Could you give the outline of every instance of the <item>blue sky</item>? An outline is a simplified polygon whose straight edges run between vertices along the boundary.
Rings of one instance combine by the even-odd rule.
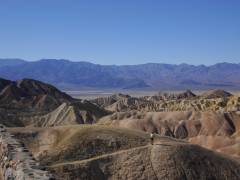
[[[5,58],[22,58],[28,60],[35,60],[43,58],[58,58],[69,59],[77,61],[88,61],[100,64],[138,64],[150,62],[167,63],[174,63],[178,64],[182,63],[197,64],[213,64],[224,61],[229,62],[240,63],[240,0],[33,0],[0,0],[0,57]]]

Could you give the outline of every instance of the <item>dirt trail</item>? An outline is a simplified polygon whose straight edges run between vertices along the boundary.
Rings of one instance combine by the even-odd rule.
[[[96,156],[92,158],[82,160],[69,162],[60,163],[49,166],[50,167],[55,167],[64,165],[75,164],[85,163],[90,162],[90,161],[99,159],[104,158],[110,156],[116,155],[130,151],[139,149],[143,149],[152,146],[150,145],[146,145],[144,146],[136,147],[125,150],[120,150],[116,152],[104,154],[105,155]]]

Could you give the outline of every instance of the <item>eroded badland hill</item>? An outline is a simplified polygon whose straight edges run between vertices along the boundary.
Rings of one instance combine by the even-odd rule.
[[[47,179],[100,179],[130,179],[134,180],[141,179],[186,179],[190,180],[201,179],[240,179],[240,97],[222,90],[211,90],[197,96],[189,90],[182,93],[159,93],[152,96],[137,97],[121,94],[117,94],[107,97],[102,97],[87,101],[75,99],[52,86],[42,82],[30,79],[25,79],[18,81],[12,81],[0,79],[0,121],[2,128],[0,133],[2,136],[0,149],[2,161],[0,175],[4,175],[9,168],[15,174],[20,172],[26,177],[37,179],[37,175],[42,174]],[[21,166],[27,163],[22,159],[18,163],[19,157],[13,154],[23,154],[28,159],[27,166]],[[13,162],[18,162],[17,167],[25,167],[21,170],[14,170]],[[152,132],[154,137],[149,137]],[[8,157],[5,152],[10,152]],[[8,143],[7,139],[12,139]]]

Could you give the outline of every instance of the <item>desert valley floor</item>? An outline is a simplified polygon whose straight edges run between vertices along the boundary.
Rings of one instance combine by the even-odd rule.
[[[240,180],[240,98],[237,94],[233,94],[223,90],[217,89],[195,94],[189,90],[183,92],[147,94],[142,96],[132,96],[120,93],[87,99],[74,98],[52,86],[36,80],[26,79],[15,81],[0,79],[0,155],[1,161],[0,180],[11,174],[17,179],[63,179],[69,180],[76,179],[91,180],[118,179],[143,180],[147,179],[152,180],[180,180],[213,179],[217,180],[226,179]],[[150,137],[151,132],[153,137]]]

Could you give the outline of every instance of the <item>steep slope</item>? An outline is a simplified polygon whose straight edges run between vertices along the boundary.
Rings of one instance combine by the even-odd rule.
[[[196,145],[192,145],[185,142],[165,137],[159,137],[156,134],[152,145],[148,134],[138,131],[124,129],[110,128],[103,126],[62,126],[62,127],[42,129],[42,128],[35,129],[17,128],[8,130],[25,143],[25,144],[36,158],[39,159],[42,165],[48,164],[47,169],[51,171],[58,179],[111,179],[128,179],[132,180],[141,179],[187,179],[191,180],[198,179],[240,179],[240,166],[239,162],[223,155],[207,150]]]
[[[0,91],[2,91],[5,87],[11,83],[11,81],[0,78]]]
[[[16,82],[16,86],[21,89],[27,94],[30,96],[34,96],[39,95],[46,94],[50,95],[56,99],[63,100],[72,100],[72,98],[68,95],[67,94],[62,92],[53,86],[49,84],[48,84],[38,81],[30,79],[23,79]]]
[[[79,102],[69,103],[70,104],[64,103],[62,104],[52,111],[48,113],[44,114],[21,115],[17,115],[20,122],[24,124],[24,126],[44,127],[48,127],[64,125],[85,124],[91,124],[96,123],[98,119],[104,116],[109,114],[108,112],[94,105],[87,101],[77,101]]]
[[[22,80],[8,83],[2,90],[0,93],[0,107],[5,108],[9,108],[31,110],[31,109],[44,110],[53,109],[55,108],[63,102],[69,102],[73,100],[70,96],[60,91],[54,87],[48,84],[46,84],[42,82],[30,79],[24,79]]]
[[[3,80],[0,81],[2,86],[5,86],[0,92],[0,122],[5,125],[13,127],[16,126],[52,126],[70,124],[91,124],[97,121],[101,117],[108,114],[107,111],[87,101],[78,100],[73,98],[65,93],[50,85],[39,81],[28,79],[24,79],[15,82],[11,81]]]

